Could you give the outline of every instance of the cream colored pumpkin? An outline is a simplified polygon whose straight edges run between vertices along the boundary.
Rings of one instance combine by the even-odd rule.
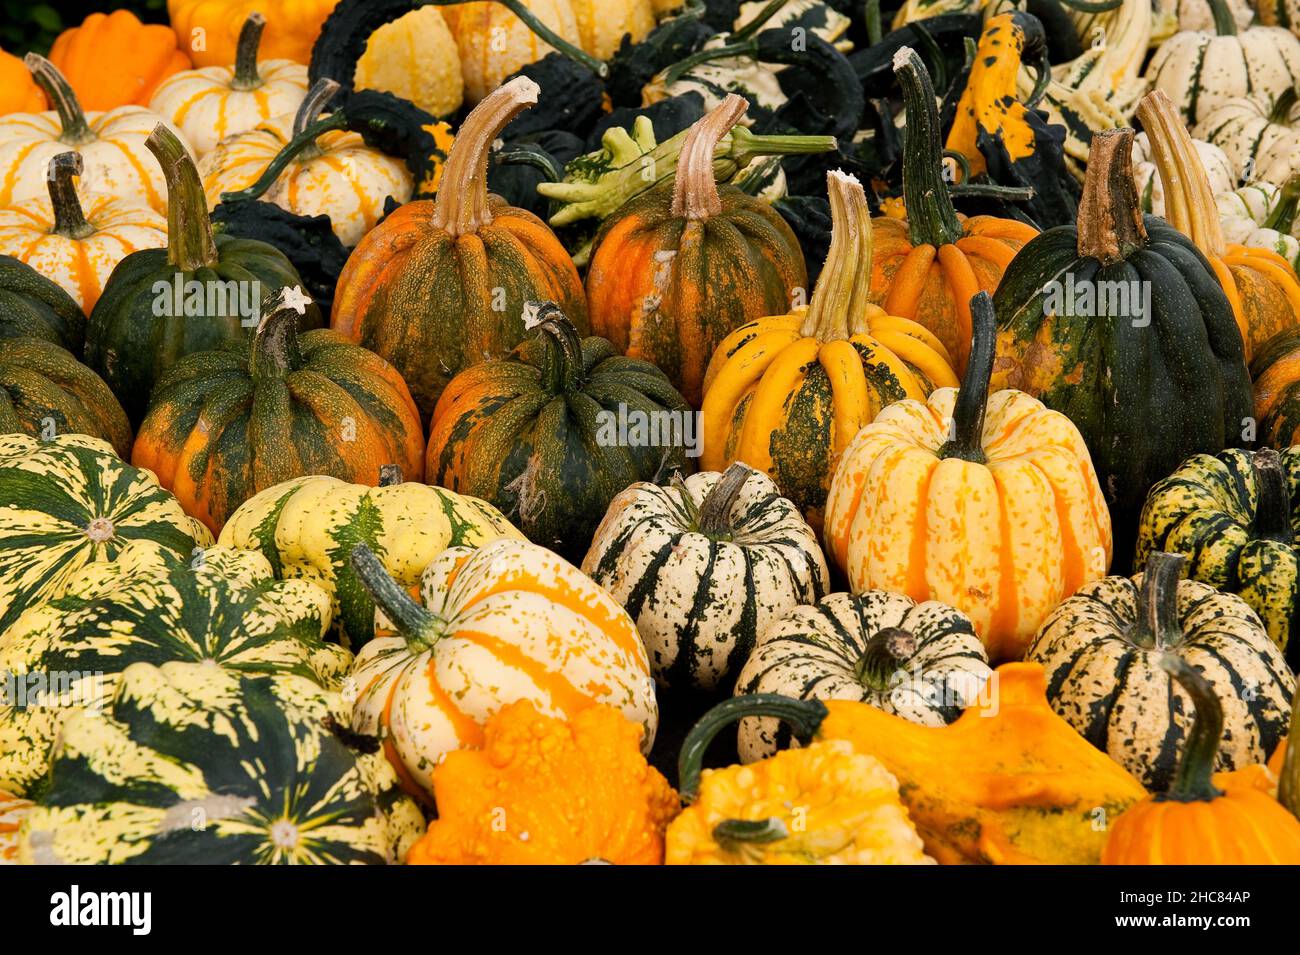
[[[624,36],[630,33],[633,44],[642,41],[655,25],[654,11],[650,0],[569,0],[575,17],[581,46],[585,51],[602,60],[609,60],[618,49]]]
[[[355,88],[386,91],[411,101],[427,112],[438,117],[448,116],[460,109],[464,99],[464,85],[456,41],[441,11],[435,6],[422,6],[381,27],[371,35],[364,53],[357,64],[354,76]]]
[[[1154,0],[1155,16],[1151,44],[1155,47],[1179,31],[1208,31],[1214,29],[1213,12],[1208,0]],[[1226,0],[1234,21],[1240,30],[1248,27],[1256,14],[1249,0]]]
[[[236,62],[231,66],[214,66],[180,72],[168,78],[154,93],[148,107],[180,128],[199,157],[211,151],[221,139],[249,130],[272,117],[296,111],[305,96],[309,85],[307,67],[288,60],[270,60],[258,63],[257,52],[265,21],[259,13],[252,13],[240,34]]]
[[[169,127],[189,150],[189,144],[174,126],[155,113],[138,106],[123,106],[104,113],[84,112],[67,82],[46,59],[29,53],[26,62],[36,80],[57,109],[39,114],[12,114],[0,118],[0,207],[46,194],[45,177],[51,158],[70,149],[82,155],[83,165],[80,186],[85,192],[111,194],[127,202],[140,201],[164,215],[166,211],[166,184],[161,170],[144,142],[160,121]]]
[[[1207,114],[1193,129],[1194,135],[1219,146],[1234,164],[1243,180],[1249,181],[1258,180],[1274,183],[1284,182],[1300,171],[1300,105],[1293,91],[1288,91],[1284,96],[1274,99],[1258,95],[1238,97],[1229,100]]]
[[[143,249],[167,246],[167,218],[146,205],[103,194],[87,194],[79,199],[72,179],[82,171],[82,157],[74,152],[66,152],[52,159],[48,172],[49,197],[31,199],[0,209],[0,254],[16,257],[62,287],[88,314],[96,302],[107,279],[119,261],[129,253]]]
[[[467,99],[475,104],[499,86],[509,76],[524,66],[541,59],[554,50],[513,13],[501,4],[487,0],[477,0],[459,6],[451,28],[456,37]],[[576,18],[569,0],[525,0],[525,5],[543,23],[563,39],[578,46],[581,42]]]
[[[650,751],[659,718],[647,655],[633,621],[610,595],[555,553],[525,541],[499,539],[477,549],[459,546],[444,550],[423,572],[419,604],[395,582],[365,544],[352,549],[352,567],[377,604],[376,629],[396,634],[378,636],[359,651],[351,679],[355,699],[352,728],[363,735],[378,736],[412,793],[430,791],[432,770],[449,751],[481,744],[483,724],[508,703],[528,699],[544,714],[567,719],[594,703],[610,704],[643,728],[642,752]]]
[[[1132,152],[1132,165],[1134,182],[1143,211],[1161,217],[1165,215],[1163,186],[1155,164],[1148,136],[1145,132],[1135,135]],[[1223,150],[1213,144],[1198,139],[1193,141],[1193,146],[1204,167],[1215,195],[1231,190],[1237,182],[1237,175],[1232,163]]]
[[[383,215],[386,196],[400,203],[408,201],[413,193],[412,177],[403,162],[367,145],[360,134],[343,131],[328,131],[292,159],[261,199],[303,216],[329,215],[335,234],[346,247],[354,247]],[[320,107],[330,98],[324,90],[311,92],[296,115],[282,115],[220,142],[198,165],[210,209],[216,207],[223,193],[240,191],[254,184],[294,134],[316,120]]]
[[[1252,248],[1263,248],[1277,252],[1296,269],[1300,271],[1300,216],[1296,215],[1297,197],[1300,192],[1300,174],[1283,187],[1262,180],[1216,195],[1216,205],[1225,241]]]

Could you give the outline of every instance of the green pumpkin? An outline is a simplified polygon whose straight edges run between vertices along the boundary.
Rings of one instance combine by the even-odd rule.
[[[1194,453],[1213,453],[1243,443],[1253,404],[1241,336],[1227,298],[1204,257],[1188,240],[1161,219],[1141,215],[1131,171],[1132,129],[1106,131],[1094,137],[1077,225],[1053,228],[1026,244],[1006,270],[994,298],[999,328],[992,389],[1016,388],[1070,417],[1085,439],[1109,506],[1115,535],[1115,569],[1130,566],[1140,511],[1149,487]]]
[[[117,400],[102,379],[59,345],[38,337],[13,338],[0,344],[0,433],[19,432],[47,439],[66,433],[86,434],[110,442],[117,453],[125,459],[130,454],[133,436],[129,421]]]
[[[1,434],[0,439],[0,634],[31,604],[58,594],[72,576],[89,563],[114,560],[132,540],[149,540],[187,559],[197,548],[212,543],[212,537],[203,525],[186,515],[175,498],[159,486],[153,473],[125,464],[105,441],[81,435],[62,434],[47,442],[23,434]]]
[[[121,673],[133,663],[197,662],[245,674],[293,674],[336,690],[351,665],[351,653],[322,639],[331,623],[329,594],[305,581],[275,581],[270,564],[257,553],[213,546],[192,558],[180,557],[148,541],[139,541],[126,548],[115,561],[91,564],[70,580],[61,595],[30,609],[0,636],[0,674],[63,674],[65,683],[29,686],[23,694],[13,688],[0,707],[0,789],[27,795],[46,770],[49,749],[66,719],[76,710],[100,708],[110,700]]]
[[[535,331],[507,357],[473,366],[452,379],[435,409],[425,463],[427,481],[491,502],[531,540],[579,563],[609,505],[618,493],[636,481],[655,481],[687,466],[686,441],[694,424],[692,411],[664,373],[648,362],[620,356],[612,343],[598,337],[583,338],[556,305],[531,305],[525,308],[525,323]]]
[[[400,862],[424,828],[423,817],[413,801],[399,792],[396,776],[375,741],[346,732],[347,706],[339,696],[302,677],[253,675],[195,663],[136,664],[123,671],[118,692],[104,714],[78,712],[69,718],[52,755],[49,784],[28,815],[17,846],[19,862],[39,864],[379,864]]]
[[[101,375],[117,395],[135,426],[140,423],[156,380],[182,356],[244,339],[258,322],[261,300],[283,288],[301,287],[302,281],[288,259],[274,247],[260,241],[214,234],[198,172],[183,143],[169,130],[160,124],[145,143],[162,166],[168,185],[168,248],[134,251],[117,264],[89,318],[86,333],[86,362]],[[317,328],[322,322],[318,308],[311,303],[301,321],[302,328]]]
[[[1300,499],[1300,447],[1279,453],[1269,448],[1254,453],[1230,448],[1217,455],[1194,455],[1171,475],[1153,486],[1142,512],[1135,561],[1139,567],[1157,550],[1185,555],[1188,576],[1226,592],[1237,594],[1260,616],[1270,637],[1286,655],[1294,670],[1300,648],[1290,642],[1300,596],[1300,559],[1297,555],[1291,501]]]
[[[80,355],[84,345],[86,318],[80,307],[61,287],[18,259],[0,254],[0,339],[20,337],[37,337],[66,348],[75,355]]]

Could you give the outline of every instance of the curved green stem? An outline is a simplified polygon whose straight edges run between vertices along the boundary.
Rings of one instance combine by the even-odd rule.
[[[168,189],[168,261],[185,273],[214,265],[219,261],[203,186],[193,159],[179,139],[166,125],[159,123],[146,140],[146,145],[161,166]]]
[[[1123,0],[1057,0],[1062,5],[1083,13],[1097,14],[1117,9],[1123,4]]]
[[[1290,114],[1300,96],[1300,87],[1293,86],[1283,91],[1273,103],[1268,118],[1269,123],[1288,127],[1292,125]]]
[[[266,23],[265,19],[259,12],[255,11],[249,14],[242,27],[237,42],[233,77],[230,85],[233,90],[246,91],[259,88],[264,84],[258,69],[258,56],[261,39]]]
[[[283,287],[265,304],[265,311],[254,333],[250,349],[249,370],[252,379],[283,378],[302,366],[303,359],[298,340],[298,321],[303,312],[302,307],[293,305],[286,297],[296,291]]]
[[[349,560],[352,568],[361,584],[413,650],[419,652],[432,648],[445,632],[445,621],[416,602],[390,575],[371,549],[364,542],[353,546]]]
[[[564,175],[563,170],[545,150],[531,145],[514,145],[501,149],[495,155],[495,160],[498,164],[527,166],[539,170],[548,182],[562,182]]]
[[[907,124],[902,158],[905,202],[911,244],[939,246],[956,242],[962,236],[962,229],[943,177],[939,115],[929,75],[919,56],[910,47],[901,47],[894,56],[894,69],[902,88]]]
[[[679,755],[678,766],[679,792],[684,803],[691,804],[698,796],[704,756],[714,738],[729,725],[748,717],[774,717],[787,723],[792,727],[794,738],[802,743],[811,742],[829,713],[824,702],[817,700],[798,700],[778,694],[752,694],[732,698],[715,705],[698,720],[686,736]]]
[[[873,46],[879,43],[883,35],[879,0],[865,0],[863,13],[869,46]]]
[[[982,440],[996,346],[996,319],[991,299],[987,292],[981,291],[971,298],[972,344],[967,366],[960,385],[953,413],[952,436],[937,452],[941,459],[955,458],[981,464],[986,462]]]
[[[891,689],[894,674],[907,663],[916,652],[917,644],[915,636],[910,632],[901,628],[891,627],[879,630],[868,639],[861,656],[855,665],[855,676],[860,683],[880,693]]]
[[[747,481],[756,473],[752,468],[740,462],[735,462],[726,469],[706,495],[699,506],[696,524],[698,531],[713,540],[725,540],[730,538],[734,528],[730,516],[736,500]]]
[[[1209,0],[1216,34],[1222,37],[1237,35],[1238,29],[1234,18],[1226,0]]]
[[[1257,500],[1253,530],[1255,537],[1283,542],[1289,544],[1295,542],[1291,529],[1289,487],[1281,456],[1277,450],[1266,448],[1253,453],[1252,464],[1257,492]]]
[[[718,823],[712,830],[712,836],[715,842],[725,850],[735,852],[743,850],[746,846],[768,844],[789,838],[789,831],[783,820],[775,817],[755,820],[726,819]]]
[[[1128,633],[1128,638],[1134,645],[1147,650],[1170,650],[1177,647],[1183,640],[1178,611],[1178,585],[1186,559],[1181,555],[1157,551],[1150,555],[1145,566],[1141,590],[1138,597],[1136,618]]]
[[[96,230],[87,221],[72,179],[81,175],[83,170],[83,159],[79,153],[70,151],[56,155],[50,162],[47,171],[47,185],[54,215],[53,234],[78,241],[94,234]]]
[[[749,39],[759,32],[768,21],[786,4],[787,0],[770,0],[767,4],[752,18],[741,27],[730,34],[732,41],[743,41]]]
[[[73,147],[95,141],[96,137],[90,128],[75,92],[60,71],[44,57],[34,53],[28,53],[23,60],[36,84],[42,89],[59,116],[61,127],[60,142]]]
[[[1295,221],[1297,210],[1300,205],[1300,172],[1290,178],[1280,189],[1277,201],[1273,209],[1263,223],[1261,227],[1273,229],[1283,234],[1290,234]]]
[[[949,193],[952,198],[960,198],[964,197],[993,199],[1008,202],[1026,202],[1032,199],[1035,194],[1034,188],[1029,186],[1021,187],[1003,186],[992,183],[960,183],[949,187]]]
[[[744,57],[755,58],[758,52],[758,45],[756,40],[746,40],[714,48],[701,50],[682,59],[667,69],[664,74],[664,85],[669,86],[681,79],[684,75],[697,66],[720,59]]]
[[[1195,708],[1195,716],[1173,781],[1168,791],[1157,798],[1182,802],[1209,801],[1223,794],[1212,784],[1212,776],[1223,732],[1224,720],[1222,706],[1210,684],[1201,673],[1176,654],[1166,653],[1160,657],[1160,667],[1173,678],[1191,698]]]
[[[572,322],[555,303],[530,301],[523,307],[523,321],[525,328],[536,331],[546,345],[542,376],[543,387],[549,393],[556,395],[572,394],[581,388],[585,374],[581,336]]]

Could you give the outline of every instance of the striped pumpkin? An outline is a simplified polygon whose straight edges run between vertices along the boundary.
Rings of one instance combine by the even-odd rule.
[[[30,801],[0,791],[0,865],[16,865],[18,853],[18,833],[23,820],[30,812],[33,805]]]
[[[1296,89],[1290,88],[1275,98],[1258,92],[1231,99],[1211,111],[1195,126],[1194,135],[1220,146],[1239,171],[1243,180],[1283,183],[1300,173],[1300,102]]]
[[[1151,489],[1142,513],[1135,562],[1140,568],[1155,551],[1176,553],[1185,556],[1188,576],[1225,592],[1238,594],[1261,618],[1272,641],[1293,660],[1300,645],[1290,649],[1291,632],[1300,602],[1300,563],[1292,530],[1291,487],[1300,488],[1300,447],[1280,453],[1269,448],[1253,453],[1229,448],[1216,456],[1196,455]]]
[[[454,14],[447,20],[458,46],[466,99],[475,105],[499,87],[505,80],[522,68],[547,56],[554,48],[543,40],[513,12],[494,0],[476,0],[447,8]],[[523,5],[542,23],[565,41],[576,46],[581,40],[578,25],[569,0],[523,0]]]
[[[132,429],[124,411],[102,379],[63,348],[39,338],[27,337],[10,339],[0,344],[0,433],[23,433],[47,440],[59,434],[74,433],[106,440],[123,459],[129,456],[132,444]]]
[[[1213,687],[1224,708],[1224,731],[1215,769],[1231,770],[1266,761],[1286,733],[1296,682],[1279,649],[1269,637],[1256,613],[1240,598],[1194,580],[1179,581],[1185,557],[1157,552],[1148,556],[1144,574],[1133,578],[1109,577],[1088,583],[1050,615],[1025,656],[1047,671],[1048,696],[1053,709],[1090,742],[1127,769],[1151,791],[1168,789],[1194,715],[1191,699],[1159,664],[1163,655],[1173,653],[1201,672]]]
[[[505,354],[524,338],[523,305],[530,300],[554,301],[584,335],[588,330],[586,301],[576,267],[561,242],[540,219],[486,192],[488,150],[514,116],[536,102],[540,87],[521,75],[475,108],[461,125],[447,161],[436,200],[410,202],[397,209],[355,249],[339,278],[330,325],[393,363],[406,380],[424,416],[431,414],[446,384],[463,368]]]
[[[270,561],[279,579],[303,578],[316,584],[332,596],[334,635],[347,646],[358,649],[374,636],[375,604],[353,570],[349,559],[353,546],[363,542],[378,556],[386,571],[408,590],[418,587],[423,570],[445,548],[457,546],[475,547],[500,538],[522,539],[522,535],[495,508],[481,500],[415,482],[404,483],[397,467],[382,468],[378,488],[323,476],[299,477],[262,491],[240,506],[221,531],[220,545],[259,551]]]
[[[270,60],[258,63],[258,52],[266,20],[260,13],[252,12],[242,27],[232,65],[210,66],[174,74],[159,86],[149,102],[149,109],[174,123],[185,135],[199,157],[206,156],[222,139],[245,132],[274,117],[295,112],[305,97],[308,86],[307,67],[290,60]]]
[[[143,249],[167,246],[167,219],[147,205],[104,194],[88,194],[79,198],[72,178],[83,174],[84,160],[77,152],[65,152],[51,158],[47,173],[49,196],[27,200],[8,207],[0,207],[0,254],[12,255],[58,283],[86,313],[92,310],[114,268],[127,254]]]
[[[1153,47],[1179,31],[1209,31],[1214,29],[1214,13],[1208,0],[1154,0],[1155,20],[1153,24]],[[1251,0],[1226,0],[1234,22],[1239,30],[1247,28],[1256,15]],[[1267,0],[1261,0],[1262,8]]]
[[[827,591],[828,571],[815,534],[768,477],[739,462],[723,473],[703,472],[663,487],[646,483],[633,484],[615,498],[597,532],[581,568],[612,595],[632,616],[647,650],[654,675],[661,684],[711,690],[731,680],[767,628],[791,608],[819,600]]]
[[[790,227],[770,205],[732,185],[718,186],[714,179],[713,156],[719,142],[743,116],[749,104],[743,97],[731,94],[689,129],[673,176],[628,201],[604,222],[594,241],[586,285],[594,333],[611,340],[622,353],[658,364],[693,406],[700,404],[705,373],[709,360],[725,337],[740,326],[765,316],[786,314],[807,291],[807,273],[802,251]]]
[[[73,434],[62,434],[47,442],[24,434],[0,434],[0,634],[30,605],[57,595],[71,577],[89,563],[114,560],[129,542],[139,539],[152,541],[184,557],[211,543],[211,534],[198,522],[186,515],[177,500],[159,486],[154,475],[123,463],[104,440]]]
[[[1277,252],[1293,269],[1300,268],[1300,218],[1296,217],[1300,204],[1300,172],[1281,186],[1258,180],[1217,195],[1215,202],[1225,240],[1230,243]]]
[[[0,254],[0,339],[20,337],[34,337],[59,345],[79,356],[83,353],[86,321],[84,313],[74,300],[59,286],[26,264],[11,256]]]
[[[736,681],[736,696],[773,693],[796,699],[832,699],[861,701],[920,725],[942,726],[952,722],[979,697],[992,674],[986,653],[966,615],[935,600],[918,604],[903,595],[876,590],[858,594],[834,593],[813,606],[797,606],[764,632]],[[738,742],[740,758],[747,763],[767,757],[791,744],[790,728],[772,717],[748,718],[740,723]]]
[[[198,663],[137,664],[124,671],[118,694],[104,713],[78,712],[69,719],[52,754],[50,784],[29,815],[19,843],[19,862],[34,864],[379,864],[400,862],[423,830],[423,817],[414,801],[400,794],[395,775],[381,754],[345,732],[347,703],[303,677],[254,675]]]
[[[1265,344],[1251,362],[1250,368],[1254,397],[1254,418],[1257,425],[1257,436],[1261,445],[1281,449],[1300,444],[1300,327],[1283,332]]]
[[[660,370],[646,362],[619,356],[610,342],[594,337],[583,339],[561,310],[549,304],[525,306],[533,334],[507,357],[472,366],[450,382],[433,412],[425,468],[428,481],[483,499],[500,509],[531,540],[576,561],[580,559],[615,495],[635,481],[651,481],[687,467],[688,440],[697,439],[689,407]]]
[[[938,338],[916,322],[890,315],[868,302],[872,255],[872,223],[864,191],[857,180],[838,171],[827,174],[832,216],[831,246],[808,308],[744,324],[721,341],[704,376],[702,468],[717,471],[736,459],[771,475],[781,492],[793,500],[816,529],[821,527],[827,489],[840,455],[855,435],[887,405],[905,398],[924,400],[934,388],[957,386],[948,353]]]
[[[1069,419],[1022,392],[1007,389],[988,395],[996,337],[992,304],[983,291],[969,305],[976,325],[970,361],[960,389],[937,389],[925,403],[908,399],[890,406],[860,432],[842,456],[829,490],[825,533],[830,557],[847,575],[853,591],[885,590],[949,604],[970,617],[993,662],[1019,659],[1048,612],[1080,586],[1103,575],[1111,560],[1111,521],[1084,440]]]
[[[299,335],[298,328],[308,301],[297,288],[282,290],[263,305],[263,317],[250,342],[186,356],[159,379],[133,449],[133,463],[156,472],[162,485],[175,493],[189,512],[217,533],[237,507],[257,493],[291,478],[312,474],[363,482],[375,480],[382,465],[394,463],[417,480],[423,475],[423,433],[417,409],[400,375],[387,363],[330,329],[319,329]]]
[[[97,710],[109,702],[125,669],[134,663],[198,662],[246,675],[293,674],[330,689],[338,689],[352,661],[347,649],[322,641],[330,623],[328,594],[306,581],[275,581],[269,561],[254,552],[212,547],[193,557],[181,556],[149,541],[136,541],[124,549],[115,560],[88,565],[68,581],[58,597],[30,608],[0,635],[0,673],[65,675],[64,683],[27,686],[25,700],[8,699],[0,708],[0,788],[25,795],[46,771],[48,751],[68,717],[78,710]]]
[[[641,752],[650,752],[659,716],[647,654],[630,616],[602,589],[558,556],[531,543],[501,539],[478,548],[452,547],[439,554],[422,573],[420,603],[393,580],[367,545],[354,546],[351,561],[358,577],[378,605],[377,626],[389,631],[361,648],[351,677],[356,691],[352,730],[379,738],[412,794],[429,794],[432,770],[449,751],[483,744],[483,724],[507,703],[527,699],[543,714],[567,719],[593,703],[609,703],[642,728]]]

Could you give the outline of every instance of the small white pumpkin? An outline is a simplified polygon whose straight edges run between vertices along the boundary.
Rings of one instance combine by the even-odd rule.
[[[1239,97],[1227,101],[1208,113],[1194,128],[1194,135],[1221,147],[1244,181],[1285,182],[1300,170],[1300,106],[1295,88],[1290,88],[1276,98],[1255,95]]]
[[[1155,16],[1151,45],[1157,46],[1179,31],[1205,31],[1214,29],[1213,13],[1209,0],[1154,0]],[[1248,0],[1227,0],[1229,9],[1238,28],[1243,30],[1250,25],[1256,13]]]
[[[1294,267],[1300,271],[1300,219],[1297,215],[1297,205],[1300,198],[1300,173],[1282,187],[1263,181],[1257,181],[1216,196],[1216,205],[1226,242],[1253,248],[1264,248],[1278,253]]]
[[[408,100],[435,117],[450,116],[460,109],[464,99],[464,84],[456,41],[441,10],[433,6],[421,6],[380,27],[370,36],[364,53],[357,63],[354,78],[355,88],[386,91]]]

